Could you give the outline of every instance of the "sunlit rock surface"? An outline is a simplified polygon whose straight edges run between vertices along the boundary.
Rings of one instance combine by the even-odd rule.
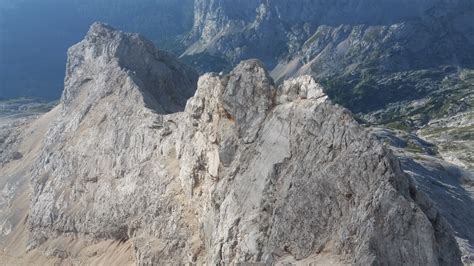
[[[1,167],[2,181],[20,172],[26,185],[15,193],[22,204],[8,204],[18,218],[2,233],[6,239],[1,256],[13,263],[20,261],[67,261],[72,263],[171,264],[191,263],[206,264],[310,262],[365,265],[374,264],[460,265],[461,255],[451,228],[423,192],[417,190],[394,156],[353,119],[349,111],[332,103],[323,92],[323,88],[312,77],[304,76],[276,85],[259,60],[242,61],[229,75],[205,74],[197,81],[195,72],[179,62],[173,57],[156,49],[140,36],[119,32],[104,24],[93,24],[85,40],[70,49],[64,93],[59,106],[28,126],[36,139],[25,137],[21,145],[29,150],[29,159]]]

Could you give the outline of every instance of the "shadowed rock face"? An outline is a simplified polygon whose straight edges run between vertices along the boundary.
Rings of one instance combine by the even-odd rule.
[[[450,228],[422,193],[418,192],[400,168],[398,160],[354,121],[348,111],[330,102],[319,84],[310,76],[289,80],[277,87],[259,60],[242,61],[229,75],[206,74],[199,79],[196,92],[187,102],[183,112],[168,113],[186,99],[179,98],[169,105],[160,100],[192,89],[194,73],[171,57],[159,57],[160,53],[139,37],[115,31],[104,25],[94,24],[84,41],[70,49],[65,91],[59,108],[54,110],[55,119],[46,134],[43,147],[32,167],[31,173],[33,190],[28,219],[28,249],[55,256],[74,258],[72,247],[77,240],[93,242],[113,240],[132,244],[136,264],[229,264],[243,262],[279,263],[286,261],[349,263],[362,265],[375,264],[460,265],[460,254]],[[73,239],[65,244],[59,241],[66,237]]]

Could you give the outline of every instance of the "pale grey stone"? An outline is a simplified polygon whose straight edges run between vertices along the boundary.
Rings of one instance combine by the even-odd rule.
[[[65,89],[60,106],[48,114],[54,116],[39,154],[30,171],[32,190],[28,219],[28,248],[61,258],[74,256],[67,244],[60,248],[50,245],[65,236],[94,241],[110,240],[132,243],[136,264],[143,265],[186,264],[283,263],[288,256],[297,261],[327,259],[340,263],[360,265],[459,265],[461,256],[451,229],[426,197],[421,196],[394,156],[353,119],[349,111],[331,103],[315,80],[307,76],[288,81],[278,88],[258,60],[243,61],[229,75],[205,74],[199,79],[195,95],[189,99],[179,97],[194,89],[196,74],[169,55],[164,55],[140,37],[115,31],[106,25],[94,24],[83,42],[70,49]]]

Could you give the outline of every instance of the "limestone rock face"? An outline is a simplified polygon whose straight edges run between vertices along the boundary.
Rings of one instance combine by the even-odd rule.
[[[196,74],[171,57],[155,49],[140,37],[115,31],[106,25],[94,24],[84,41],[70,49],[65,90],[55,121],[51,125],[38,158],[31,169],[33,191],[28,219],[28,249],[41,251],[48,256],[74,259],[73,244],[78,239],[92,243],[109,240],[132,244],[135,263],[142,265],[195,263],[200,264],[230,264],[242,262],[276,264],[292,261],[344,263],[363,265],[373,264],[456,265],[461,264],[459,250],[450,228],[422,193],[418,192],[410,180],[401,170],[398,160],[354,121],[349,111],[331,103],[315,80],[308,76],[286,81],[281,87],[276,86],[260,62],[255,60],[243,61],[229,75],[204,74],[193,88]],[[195,94],[183,105],[182,95],[196,89]],[[66,237],[74,240],[66,243],[59,241]],[[168,113],[181,108],[183,112]]]
[[[188,96],[195,91],[197,75],[193,70],[178,62],[173,56],[158,50],[148,41],[137,35],[122,33],[102,24],[93,24],[84,41],[70,48],[64,92],[60,105],[61,112],[46,136],[43,150],[33,169],[33,202],[29,222],[32,232],[29,245],[32,249],[56,232],[67,234],[85,234],[104,239],[126,239],[145,223],[150,236],[162,227],[173,226],[158,222],[153,217],[162,211],[172,211],[166,206],[180,206],[176,203],[170,204],[158,199],[166,188],[166,175],[162,165],[154,158],[162,156],[160,141],[164,120],[162,114],[183,109]]]
[[[188,98],[192,96],[195,90],[195,81],[198,77],[195,71],[175,60],[173,56],[154,47],[153,43],[139,35],[120,32],[105,24],[95,23],[91,27],[84,40],[69,49],[64,92],[61,100],[67,108],[87,86],[95,86],[95,90],[87,90],[88,95],[93,101],[118,92],[111,82],[111,78],[117,75],[119,71],[125,72],[120,74],[126,76],[134,83],[139,86],[147,105],[160,113],[167,113],[181,111]]]
[[[229,76],[206,75],[200,79],[197,94],[189,101],[186,111],[191,121],[185,131],[192,140],[181,143],[184,162],[196,162],[181,173],[181,180],[187,182],[191,195],[206,203],[202,225],[208,256],[206,261],[216,263],[257,262],[276,263],[289,256],[299,261],[317,254],[336,254],[338,263],[371,264],[389,264],[403,262],[418,264],[459,264],[459,250],[443,250],[448,246],[456,246],[454,238],[445,234],[449,228],[442,218],[429,212],[431,207],[423,194],[419,193],[400,169],[398,161],[376,141],[368,137],[363,129],[358,126],[347,111],[330,103],[324,94],[312,92],[318,91],[313,78],[305,77],[288,81],[279,89],[269,83],[268,88],[275,91],[274,105],[260,118],[249,123],[258,128],[256,138],[249,142],[239,134],[239,129],[247,126],[248,122],[233,118],[225,105],[228,95],[227,91],[238,85],[229,81],[238,80],[245,85],[262,71],[254,61],[242,62]],[[250,92],[246,97],[255,98]],[[199,142],[198,146],[186,145]]]

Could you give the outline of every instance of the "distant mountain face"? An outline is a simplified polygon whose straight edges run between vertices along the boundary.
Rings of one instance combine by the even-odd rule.
[[[262,59],[273,70],[272,75],[277,81],[304,74],[311,74],[326,85],[328,94],[334,99],[370,121],[387,123],[409,117],[411,126],[419,126],[434,117],[447,114],[443,110],[449,104],[440,92],[448,90],[461,100],[455,107],[461,111],[474,104],[471,97],[463,98],[466,93],[473,89],[473,85],[462,81],[463,71],[474,68],[474,2],[461,0],[385,1],[360,0],[354,1],[339,0],[335,1],[313,0],[300,1],[296,4],[288,1],[240,1],[236,4],[232,1],[198,0],[195,4],[195,20],[193,29],[186,41],[189,46],[183,56],[198,61],[195,65],[202,66],[209,57],[233,65],[243,59],[256,57]],[[421,108],[416,103],[421,99],[429,99]],[[402,107],[408,105],[417,105],[416,110]],[[412,117],[419,113],[427,113],[426,117]],[[465,84],[460,90],[452,84]],[[436,110],[425,112],[432,105]]]
[[[193,30],[190,37],[192,45],[188,50],[187,54],[205,51],[212,53],[221,53],[233,63],[254,55],[268,57],[269,61],[265,63],[273,67],[275,62],[282,53],[295,51],[322,25],[336,26],[343,25],[388,25],[420,17],[428,10],[437,4],[445,2],[453,3],[452,1],[444,0],[395,1],[391,0],[358,0],[354,1],[340,0],[333,1],[321,0],[304,0],[297,3],[282,0],[266,1],[259,1],[201,0],[195,0],[195,17]]]
[[[26,96],[50,99],[58,99],[63,88],[64,72],[67,48],[79,41],[94,21],[102,21],[119,26],[124,29],[140,33],[147,36],[161,47],[175,47],[170,44],[177,36],[186,32],[192,27],[193,15],[193,0],[140,0],[136,1],[120,0],[51,0],[37,1],[33,0],[7,1],[1,0],[0,5],[0,98],[9,98],[21,96]]]

